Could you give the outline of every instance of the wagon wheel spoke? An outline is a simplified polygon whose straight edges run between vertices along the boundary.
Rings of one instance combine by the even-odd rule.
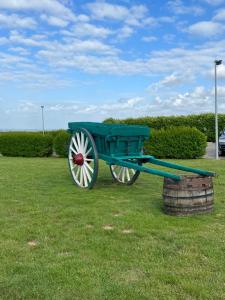
[[[89,183],[91,180],[91,178],[90,173],[85,164],[83,166],[87,176]]]
[[[117,167],[119,168],[118,177],[119,179],[120,177],[120,176],[123,170],[123,167],[119,166],[121,167]]]
[[[122,177],[122,182],[125,182],[125,168],[123,166]]]
[[[84,181],[84,186],[86,187],[88,184],[87,180],[87,176],[86,172],[84,168],[84,164],[81,168],[82,168]]]
[[[80,186],[83,186],[83,168],[80,167],[80,180],[79,183],[80,181]]]
[[[75,131],[71,138],[69,146],[68,160],[69,166],[73,180],[79,187],[86,188],[92,188],[96,180],[98,171],[98,155],[94,140],[90,133],[84,128],[80,128]]]
[[[81,149],[80,149],[82,154],[83,152],[84,154],[84,135],[82,131],[81,134],[81,141],[80,146],[81,144]]]
[[[92,147],[88,148],[90,149],[85,153],[86,158],[88,156],[92,149]]]
[[[129,169],[127,167],[126,170],[127,180],[130,181]]]
[[[94,171],[92,167],[86,162],[84,163],[87,168],[93,173]]]
[[[84,146],[84,152],[86,153],[88,145],[88,138],[86,138]]]
[[[79,148],[76,141],[74,137],[72,137],[73,144],[76,150],[76,155],[78,153],[79,149]]]
[[[87,158],[85,158],[85,161],[92,162],[93,162],[93,159]]]
[[[129,184],[127,185],[134,183],[135,181],[138,177],[140,173],[140,171],[122,166],[116,165],[110,165],[110,170],[113,178],[117,181],[124,184]],[[129,160],[127,161],[135,163],[137,164],[139,162],[136,160]]]
[[[75,150],[72,145],[70,147],[71,151],[75,154],[79,153],[76,151]]]
[[[78,148],[78,152],[80,152],[80,136],[78,132],[77,131],[76,136]]]

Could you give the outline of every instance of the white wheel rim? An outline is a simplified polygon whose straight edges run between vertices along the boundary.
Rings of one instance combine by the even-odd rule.
[[[121,166],[115,165],[111,165],[111,169],[113,174],[117,181],[124,183],[129,183],[133,178],[136,172],[134,169],[129,168]]]
[[[93,178],[94,174],[95,161],[91,152],[92,152],[93,148],[90,141],[89,137],[85,135],[82,131],[80,131],[73,135],[70,142],[69,149],[69,164],[70,168],[73,178],[77,185],[83,188],[87,188],[90,184]],[[82,155],[83,159],[83,161],[82,165],[80,165],[75,162],[78,155]]]

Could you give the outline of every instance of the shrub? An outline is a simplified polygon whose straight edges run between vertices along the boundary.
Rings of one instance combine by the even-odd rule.
[[[44,135],[44,137],[41,133],[25,132],[5,132],[0,134],[0,153],[5,156],[12,156],[35,157],[41,157],[48,156],[52,154],[52,137],[48,135]]]
[[[52,130],[46,131],[46,134],[51,135],[53,139],[60,133],[63,131],[66,131],[62,129],[57,129],[59,130]]]
[[[58,155],[62,157],[67,157],[68,153],[68,147],[70,136],[70,134],[63,130],[59,131],[54,139],[54,144],[53,146],[56,153]]]
[[[153,117],[131,118],[121,120],[110,118],[105,120],[104,123],[112,124],[115,123],[129,124],[138,125],[145,125],[152,128],[157,129],[166,128],[172,126],[182,126],[195,127],[207,136],[207,140],[212,142],[215,141],[215,115],[211,113],[206,114],[195,115],[179,116],[167,116]],[[219,131],[222,131],[225,126],[225,114],[218,114],[219,125]]]
[[[170,127],[166,129],[155,130],[151,130],[151,135],[149,140],[145,144],[144,148],[145,154],[153,155],[158,158],[166,158],[185,159],[189,159],[198,158],[204,155],[206,146],[206,136],[195,128],[185,127]]]

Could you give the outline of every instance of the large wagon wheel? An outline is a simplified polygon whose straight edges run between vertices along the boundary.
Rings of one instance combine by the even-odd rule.
[[[71,137],[69,145],[69,149],[68,158],[69,166],[73,180],[79,187],[84,188],[92,188],[97,178],[98,172],[98,155],[95,143],[93,138],[89,131],[84,128],[80,128],[75,131]]]
[[[140,174],[140,171],[134,169],[121,166],[117,165],[110,165],[110,169],[113,179],[118,182],[121,183],[129,185],[132,185],[137,179]],[[130,159],[129,162],[135,163],[141,165],[141,164],[139,161]]]

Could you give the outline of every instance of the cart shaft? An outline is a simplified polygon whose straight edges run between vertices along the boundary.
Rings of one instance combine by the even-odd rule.
[[[195,168],[188,167],[180,165],[173,163],[163,161],[155,158],[151,156],[149,159],[149,162],[154,164],[157,165],[163,166],[174,169],[181,170],[188,172],[190,172],[206,176],[215,176],[215,173],[199,169]]]
[[[103,155],[99,155],[101,159],[105,160],[108,164],[113,164],[129,168],[139,171],[151,174],[156,175],[163,177],[167,177],[178,181],[181,180],[181,176],[173,174],[168,172],[155,169],[147,167],[142,166],[125,160],[114,158]]]
[[[127,160],[130,159],[136,159],[143,162],[148,162],[156,165],[163,166],[168,168],[175,169],[198,174],[205,176],[215,176],[215,173],[199,169],[197,169],[180,165],[160,160],[148,155],[135,156],[131,156],[127,157],[126,156],[116,157],[109,156],[101,154],[98,157],[106,161],[108,164],[113,165],[117,165],[137,170],[143,172],[173,179],[178,181],[181,180],[181,176],[174,174],[161,170],[153,169],[155,168],[146,167],[130,161]]]

